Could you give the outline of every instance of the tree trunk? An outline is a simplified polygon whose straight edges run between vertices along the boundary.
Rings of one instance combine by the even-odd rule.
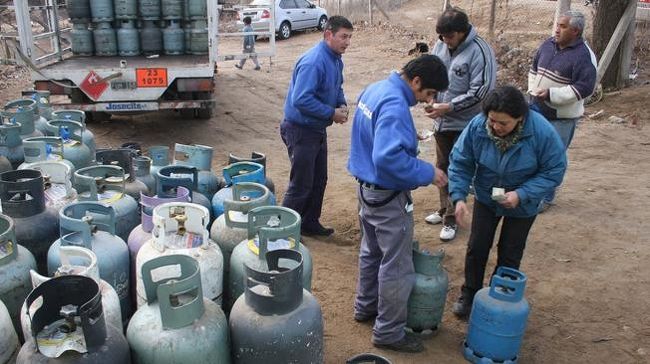
[[[598,8],[594,19],[593,30],[593,40],[592,49],[600,60],[606,47],[610,39],[630,0],[608,0],[606,1],[599,1]],[[620,73],[619,69],[622,62],[621,46],[619,46],[614,56],[610,65],[604,75],[601,81],[602,86],[606,89],[611,88],[618,88],[621,86]]]

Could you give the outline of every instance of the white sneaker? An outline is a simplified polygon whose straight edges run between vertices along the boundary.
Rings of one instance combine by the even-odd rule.
[[[440,240],[444,241],[445,242],[450,241],[454,239],[456,235],[457,227],[456,225],[444,225],[440,233]]]
[[[425,220],[427,223],[435,225],[435,224],[439,224],[441,223],[443,219],[441,215],[438,211],[435,212],[425,217]]]

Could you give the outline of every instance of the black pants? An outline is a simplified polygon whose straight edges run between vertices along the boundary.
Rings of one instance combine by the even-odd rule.
[[[461,131],[448,131],[444,132],[436,132],[435,136],[436,146],[436,167],[437,167],[447,174],[449,165],[449,157],[455,143],[460,135]],[[452,203],[449,198],[448,186],[439,187],[440,208],[438,211],[443,218],[443,225],[455,225],[455,211]]]
[[[288,154],[291,164],[291,168],[288,186],[284,196],[282,206],[290,208],[299,213],[302,219],[302,227],[308,229],[317,229],[320,225],[320,218],[324,194],[327,182],[327,135],[324,131],[312,130],[283,121],[280,130],[282,139],[287,147]]]
[[[483,283],[486,265],[493,242],[498,224],[503,219],[501,231],[498,243],[498,255],[496,268],[500,266],[519,269],[528,234],[536,216],[521,218],[497,216],[489,207],[475,200],[474,204],[471,231],[467,249],[465,264],[465,282],[462,288],[462,294],[471,300],[476,292],[483,287]]]

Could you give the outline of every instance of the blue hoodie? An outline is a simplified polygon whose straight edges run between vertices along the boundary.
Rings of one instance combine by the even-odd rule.
[[[417,103],[413,91],[398,73],[394,72],[386,79],[375,83],[367,87],[360,96],[353,120],[350,151],[347,170],[358,179],[392,190],[410,190],[431,184],[434,178],[434,169],[432,165],[417,158],[417,149],[418,143],[416,130],[409,108]]]
[[[341,56],[331,50],[324,40],[322,41],[302,55],[296,64],[289,87],[284,107],[284,120],[290,123],[317,130],[324,131],[326,127],[332,124],[335,108],[346,104],[345,98],[342,88],[343,78],[342,74],[343,66]]]
[[[455,143],[450,158],[450,165],[448,169],[449,191],[452,201],[465,200],[469,190],[469,185],[473,181],[476,200],[490,207],[497,216],[528,217],[536,215],[539,201],[555,188],[561,184],[567,165],[565,149],[554,127],[540,114],[531,110],[527,115],[520,140],[503,153],[498,150],[486,131],[486,116],[482,113],[473,118]],[[491,199],[492,187],[504,188],[508,191],[516,191],[520,200],[517,208],[507,209]]]

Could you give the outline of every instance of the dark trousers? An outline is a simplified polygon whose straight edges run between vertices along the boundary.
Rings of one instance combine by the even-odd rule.
[[[536,216],[521,218],[497,216],[489,207],[475,200],[474,204],[471,231],[466,254],[465,267],[465,282],[462,288],[462,294],[471,300],[476,292],[483,287],[483,283],[486,265],[499,222],[503,220],[498,244],[497,267],[501,266],[519,269],[528,234]]]
[[[281,205],[292,209],[299,213],[302,219],[302,227],[306,229],[314,229],[319,227],[323,199],[327,181],[327,134],[323,131],[314,130],[295,125],[284,121],[281,125],[280,130],[282,139],[286,146],[291,164],[289,183]]]
[[[449,157],[453,147],[461,132],[459,131],[446,131],[444,132],[436,132],[434,136],[436,143],[436,167],[447,173],[449,165]],[[448,188],[447,185],[439,188],[440,208],[438,211],[443,218],[443,224],[448,225],[455,225],[455,213],[452,202],[450,201]]]

